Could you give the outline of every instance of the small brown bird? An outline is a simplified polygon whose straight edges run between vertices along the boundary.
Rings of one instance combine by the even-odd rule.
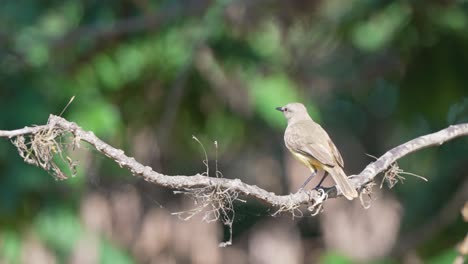
[[[359,196],[356,190],[351,184],[343,170],[344,162],[338,150],[324,129],[319,124],[315,123],[309,115],[305,106],[300,103],[290,103],[282,107],[275,108],[282,112],[287,119],[288,125],[285,131],[284,136],[285,145],[296,158],[310,169],[312,174],[304,183],[300,190],[313,178],[318,170],[323,170],[326,172],[318,185],[319,187],[327,174],[330,174],[345,197],[350,200]]]

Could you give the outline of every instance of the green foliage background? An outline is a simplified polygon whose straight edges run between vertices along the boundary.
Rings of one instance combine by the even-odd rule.
[[[74,94],[76,99],[63,115],[106,141],[131,153],[137,152],[133,139],[139,131],[150,131],[159,155],[149,155],[145,161],[156,170],[169,174],[192,174],[203,170],[199,147],[191,138],[192,134],[208,145],[216,139],[220,146],[218,155],[225,177],[236,178],[245,172],[253,174],[252,163],[245,161],[244,152],[252,156],[267,155],[280,163],[284,151],[281,137],[285,122],[274,108],[294,100],[306,103],[312,117],[324,125],[342,151],[349,172],[357,173],[370,161],[364,153],[379,155],[390,148],[414,137],[439,130],[449,125],[468,121],[468,2],[462,1],[226,1],[48,1],[4,0],[0,5],[0,127],[4,130],[45,123],[50,113],[58,114]],[[92,181],[85,166],[81,166],[77,177],[59,183],[41,170],[24,164],[8,140],[0,140],[0,260],[18,264],[25,232],[33,232],[63,262],[67,260],[76,242],[83,233],[78,213],[81,199],[91,190],[128,183],[141,184],[127,173],[94,152],[92,166],[100,182]],[[406,233],[431,220],[452,201],[453,195],[467,187],[468,140],[464,138],[407,157],[399,163],[403,169],[429,178],[428,184],[411,177],[393,190],[404,208],[401,232]],[[465,236],[467,228],[457,211],[450,222],[440,226],[436,235],[406,251],[416,250],[427,263],[450,263],[455,255],[454,245]],[[100,262],[105,263],[131,263],[135,261],[129,251],[102,237]],[[241,216],[244,220],[234,225],[236,240],[258,217]],[[325,263],[350,263],[339,253],[324,251],[321,260]],[[155,187],[160,202],[172,200],[173,195]],[[390,254],[382,263],[393,263],[400,258]]]

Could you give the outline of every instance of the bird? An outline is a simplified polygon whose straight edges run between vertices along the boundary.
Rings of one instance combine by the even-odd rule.
[[[358,194],[346,175],[343,169],[344,163],[341,155],[337,148],[325,130],[310,117],[305,106],[300,103],[289,103],[284,106],[275,109],[281,111],[287,120],[287,126],[284,133],[284,141],[286,146],[296,159],[309,168],[312,173],[304,183],[299,190],[300,192],[316,174],[320,170],[324,171],[323,176],[316,188],[320,186],[323,181],[328,174],[332,177],[342,194],[349,200],[356,198]]]

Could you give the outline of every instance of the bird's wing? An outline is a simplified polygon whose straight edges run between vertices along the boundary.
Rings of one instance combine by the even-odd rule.
[[[340,167],[344,168],[344,162],[340,153],[334,144],[330,139],[328,142],[334,156]]]
[[[317,160],[321,163],[327,166],[331,166],[332,167],[336,165],[336,163],[332,156],[330,154],[329,149],[322,144],[312,144],[308,143],[310,144],[304,145],[297,151],[300,153],[304,155],[309,156],[316,159]]]
[[[326,134],[321,127],[311,122],[301,122],[300,125],[302,129],[298,130],[294,129],[289,129],[285,135],[285,141],[287,146],[291,151],[296,152],[305,156],[308,156],[317,160],[321,163],[327,166],[336,166],[336,163],[334,155],[330,149],[330,146],[326,144],[329,140]],[[304,133],[305,130],[308,133]]]

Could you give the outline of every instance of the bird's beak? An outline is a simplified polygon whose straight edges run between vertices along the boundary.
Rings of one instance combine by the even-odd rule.
[[[283,108],[281,107],[276,107],[275,109],[281,112],[283,112]]]

